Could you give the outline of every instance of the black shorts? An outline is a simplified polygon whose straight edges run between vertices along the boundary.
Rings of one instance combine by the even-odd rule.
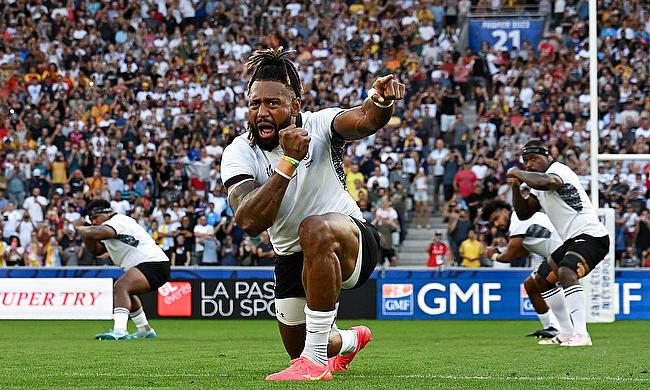
[[[601,237],[594,237],[586,234],[582,234],[568,240],[561,246],[552,253],[551,257],[558,267],[565,266],[578,272],[581,262],[573,258],[565,259],[566,253],[570,251],[578,253],[585,259],[588,268],[580,277],[584,276],[588,273],[609,254],[610,239],[608,235]]]
[[[558,282],[558,277],[547,260],[543,260],[539,265],[533,274],[539,275],[550,283],[554,284]]]
[[[155,291],[160,287],[170,280],[170,261],[164,261],[160,262],[144,262],[136,265],[135,268],[141,271],[149,283],[151,291]]]
[[[284,256],[276,256],[274,269],[275,279],[275,299],[292,298],[304,298],[306,295],[302,282],[302,273],[304,257],[302,252],[298,252],[293,254]],[[359,228],[361,232],[362,246],[362,260],[360,274],[357,282],[353,288],[357,288],[368,280],[381,256],[380,243],[380,237],[374,226],[366,222],[362,222],[352,218]]]

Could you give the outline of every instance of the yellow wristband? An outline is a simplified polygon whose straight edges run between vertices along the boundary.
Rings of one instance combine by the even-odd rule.
[[[494,261],[498,261],[497,258],[498,260],[499,253],[495,253],[491,256],[491,260]]]
[[[282,156],[282,160],[289,162],[292,165],[297,168],[299,165],[299,161],[288,156],[284,155]]]

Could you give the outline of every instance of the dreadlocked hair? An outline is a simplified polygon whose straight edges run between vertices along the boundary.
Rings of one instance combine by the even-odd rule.
[[[275,81],[280,82],[286,85],[295,93],[296,97],[301,97],[303,92],[302,84],[296,67],[289,58],[290,54],[296,53],[296,50],[284,50],[282,46],[274,49],[272,48],[257,50],[254,53],[249,59],[247,63],[247,68],[248,72],[253,72],[247,87],[249,94],[253,83],[256,81]]]

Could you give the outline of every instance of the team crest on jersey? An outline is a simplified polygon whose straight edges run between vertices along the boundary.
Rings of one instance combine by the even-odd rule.
[[[274,171],[271,165],[272,164],[269,164],[266,169],[267,176],[270,177],[272,176],[270,175],[272,175]]]
[[[128,245],[133,247],[137,247],[139,244],[139,240],[135,239],[135,237],[128,235],[123,234],[119,234],[114,237],[114,238]]]

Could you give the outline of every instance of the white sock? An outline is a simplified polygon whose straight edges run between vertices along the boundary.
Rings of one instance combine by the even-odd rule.
[[[314,363],[318,365],[324,366],[328,363],[327,349],[329,338],[329,334],[335,319],[337,311],[314,311],[305,306],[306,322],[306,333],[305,346],[301,356],[307,357]]]
[[[551,311],[550,310],[546,313],[542,314],[537,313],[537,315],[542,325],[543,330],[544,329],[548,329],[546,328],[550,327],[550,315]]]
[[[339,354],[346,355],[355,351],[356,349],[358,340],[356,332],[352,330],[346,330],[338,329],[338,331],[341,336],[342,341],[341,348]]]
[[[565,293],[567,308],[574,325],[576,332],[586,336],[587,335],[586,316],[586,304],[584,290],[580,284],[576,284],[565,289]]]
[[[549,326],[554,328],[557,329],[558,329],[558,321],[552,310],[549,307],[549,311],[547,313],[549,316]]]
[[[555,315],[557,319],[558,329],[561,336],[570,337],[574,335],[574,328],[567,310],[565,296],[562,289],[559,287],[558,287],[542,293],[542,296],[546,301],[551,310]]]
[[[148,322],[145,314],[142,307],[141,307],[136,311],[129,314],[129,315],[131,319],[135,324],[139,332],[144,332],[146,331],[148,326]]]
[[[114,326],[113,329],[115,332],[122,333],[127,333],[127,326],[129,315],[129,311],[127,308],[119,307],[115,307],[113,311]]]

